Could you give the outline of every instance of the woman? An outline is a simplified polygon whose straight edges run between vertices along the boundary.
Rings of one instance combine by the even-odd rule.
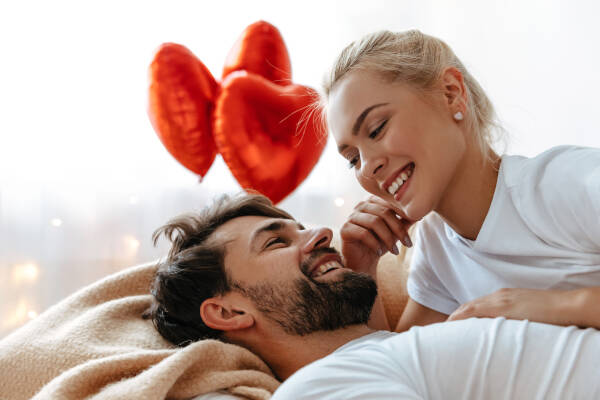
[[[341,53],[324,85],[323,110],[341,155],[347,159],[361,186],[375,196],[359,204],[341,229],[342,251],[349,268],[374,274],[379,257],[388,250],[398,255],[397,240],[410,247],[409,226],[420,220],[407,287],[410,299],[395,331],[403,331],[411,326],[471,317],[505,317],[558,324],[600,327],[600,149],[567,146],[555,147],[533,158],[497,155],[491,147],[495,116],[493,106],[480,86],[444,42],[414,30],[400,33],[380,32],[369,35],[350,45]],[[387,328],[384,321],[378,328]]]

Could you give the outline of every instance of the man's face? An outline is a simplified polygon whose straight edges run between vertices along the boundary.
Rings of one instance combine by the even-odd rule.
[[[332,232],[325,228],[308,230],[293,220],[253,216],[246,216],[230,220],[215,231],[215,240],[226,242],[224,263],[227,275],[234,284],[234,288],[251,300],[262,315],[282,328],[287,334],[302,335],[323,330],[333,330],[350,325],[366,323],[377,293],[375,281],[367,275],[356,273],[343,267],[341,258],[337,251],[330,247]]]

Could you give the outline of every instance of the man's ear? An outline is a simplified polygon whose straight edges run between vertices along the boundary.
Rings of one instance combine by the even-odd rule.
[[[227,299],[222,297],[213,297],[205,300],[200,307],[200,315],[205,324],[212,329],[223,331],[231,331],[248,328],[254,325],[254,317],[246,310],[242,307],[237,306]]]
[[[441,82],[446,100],[447,100],[447,104],[453,114],[458,111],[465,113],[465,110],[467,102],[467,94],[462,73],[456,67],[447,67],[442,73]]]

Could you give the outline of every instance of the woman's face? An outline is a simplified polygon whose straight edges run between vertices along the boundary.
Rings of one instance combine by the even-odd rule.
[[[378,74],[362,71],[355,71],[346,75],[334,87],[330,95],[327,107],[327,119],[340,153],[354,169],[358,181],[365,190],[381,198],[402,211],[401,216],[413,221],[419,220],[431,211],[436,209],[450,185],[465,152],[466,146],[464,135],[453,117],[455,104],[442,85],[439,90],[426,95],[422,94],[404,84],[386,82]]]

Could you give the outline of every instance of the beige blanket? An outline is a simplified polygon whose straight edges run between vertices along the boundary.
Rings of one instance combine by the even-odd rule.
[[[243,398],[267,400],[279,384],[263,361],[244,348],[211,340],[201,341],[180,349],[173,347],[158,334],[150,321],[140,317],[150,303],[149,286],[156,268],[154,262],[124,270],[82,289],[51,308],[0,342],[0,400],[37,399],[139,399],[190,398],[200,394],[223,390]],[[390,326],[395,326],[406,302],[405,283],[407,272],[401,260],[388,254],[382,258],[378,267],[378,284]]]
[[[201,341],[177,350],[159,335],[150,321],[140,317],[150,303],[149,288],[156,264],[145,264],[119,272],[80,290],[51,308],[0,342],[0,398],[8,400],[33,399],[179,399],[224,389],[233,394],[251,399],[268,399],[279,384],[263,361],[246,349],[212,340]]]

